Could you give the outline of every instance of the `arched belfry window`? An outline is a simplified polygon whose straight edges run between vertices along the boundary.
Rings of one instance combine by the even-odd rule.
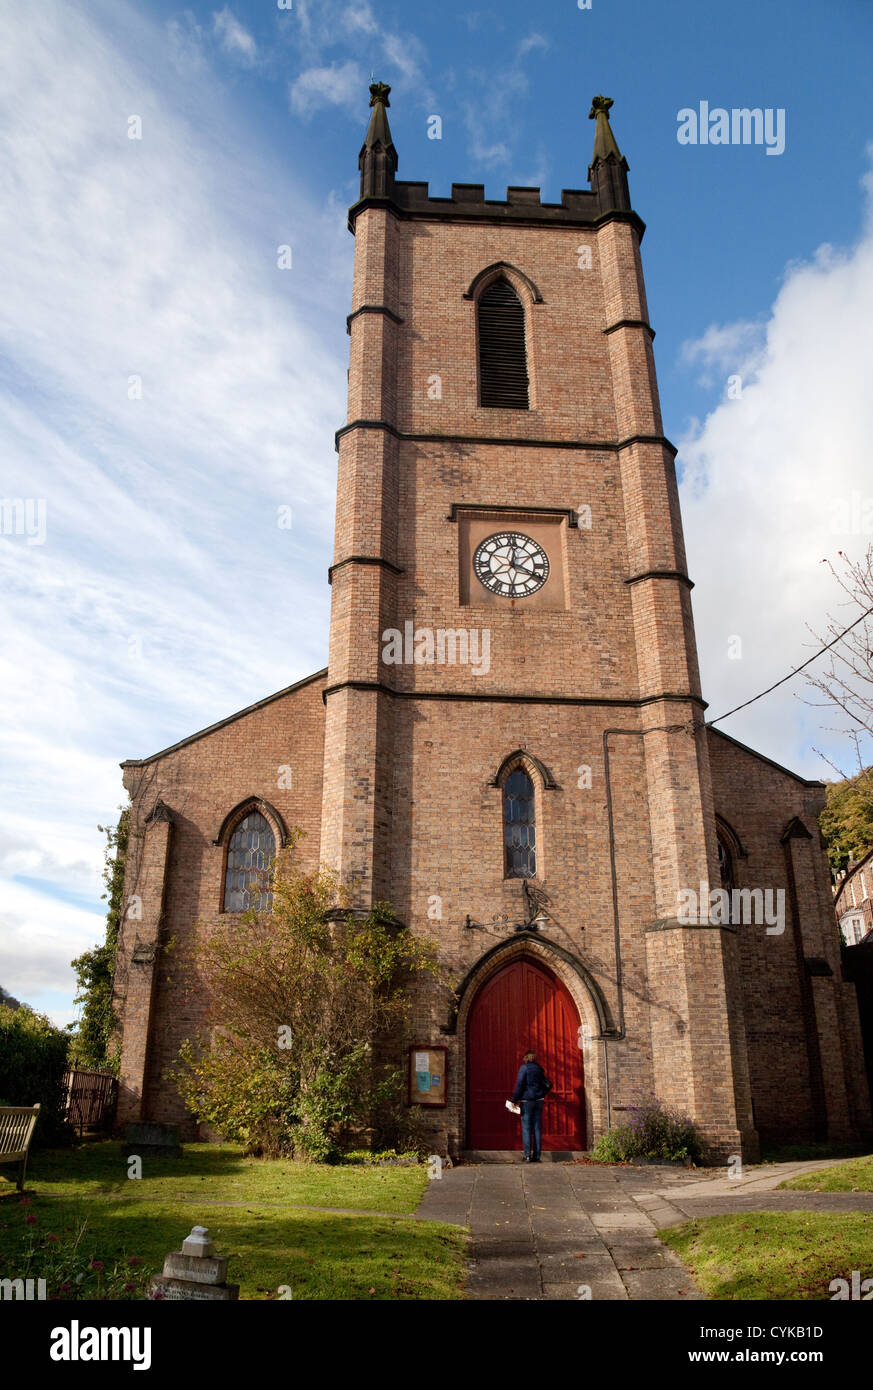
[[[228,843],[223,910],[228,913],[245,911],[254,908],[259,911],[269,911],[272,905],[272,894],[270,890],[271,867],[276,854],[276,843],[274,833],[265,817],[259,811],[251,810],[236,825]]]
[[[532,878],[536,876],[536,837],[534,785],[531,778],[523,767],[516,767],[503,782],[503,809],[506,877]]]
[[[501,275],[489,284],[479,297],[477,308],[478,328],[480,406],[487,407],[529,409],[529,390],[525,330],[525,312],[521,301],[509,281]]]

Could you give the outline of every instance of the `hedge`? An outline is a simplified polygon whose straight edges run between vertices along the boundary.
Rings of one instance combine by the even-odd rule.
[[[15,1010],[0,1004],[0,1104],[30,1106],[40,1103],[41,1111],[32,1142],[34,1147],[59,1145],[71,1141],[74,1136],[65,1116],[64,1074],[67,1068],[69,1036],[53,1025],[48,1018],[23,1005]]]

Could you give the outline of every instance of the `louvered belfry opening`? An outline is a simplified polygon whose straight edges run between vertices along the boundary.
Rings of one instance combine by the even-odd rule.
[[[510,283],[502,277],[489,284],[478,300],[480,406],[525,409],[529,409],[529,389],[526,354],[524,308]]]

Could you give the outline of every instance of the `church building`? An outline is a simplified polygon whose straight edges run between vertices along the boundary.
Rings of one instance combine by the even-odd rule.
[[[555,1085],[544,1110],[544,1150],[583,1151],[651,1093],[695,1119],[717,1159],[758,1157],[760,1140],[853,1140],[872,1128],[854,983],[844,981],[829,870],[817,823],[825,790],[705,724],[674,462],[662,425],[640,251],[645,225],[630,205],[628,168],[609,123],[610,99],[596,96],[589,186],[544,203],[537,188],[508,187],[505,201],[485,198],[482,184],[452,184],[451,196],[432,197],[426,183],[398,181],[385,84],[372,84],[370,124],[359,157],[361,195],[348,214],[355,243],[347,420],[337,432],[338,480],[328,667],[160,752],[122,764],[133,807],[125,896],[139,908],[122,923],[114,992],[122,1039],[118,1120],[176,1121],[190,1138],[198,1131],[164,1072],[202,1023],[202,989],[162,953],[258,900],[251,876],[301,827],[300,862],[334,868],[360,908],[385,900],[408,931],[436,940],[455,989],[428,978],[414,998],[414,1034],[397,1046],[436,1153],[521,1150],[519,1120],[506,1109],[522,1052],[532,1047]]]

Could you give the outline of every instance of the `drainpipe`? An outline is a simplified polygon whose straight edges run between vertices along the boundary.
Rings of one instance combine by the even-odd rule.
[[[612,1125],[611,1114],[611,1104],[608,1055],[607,1040],[605,1036],[602,1036],[604,1067],[607,1116],[607,1130],[611,1129]]]

